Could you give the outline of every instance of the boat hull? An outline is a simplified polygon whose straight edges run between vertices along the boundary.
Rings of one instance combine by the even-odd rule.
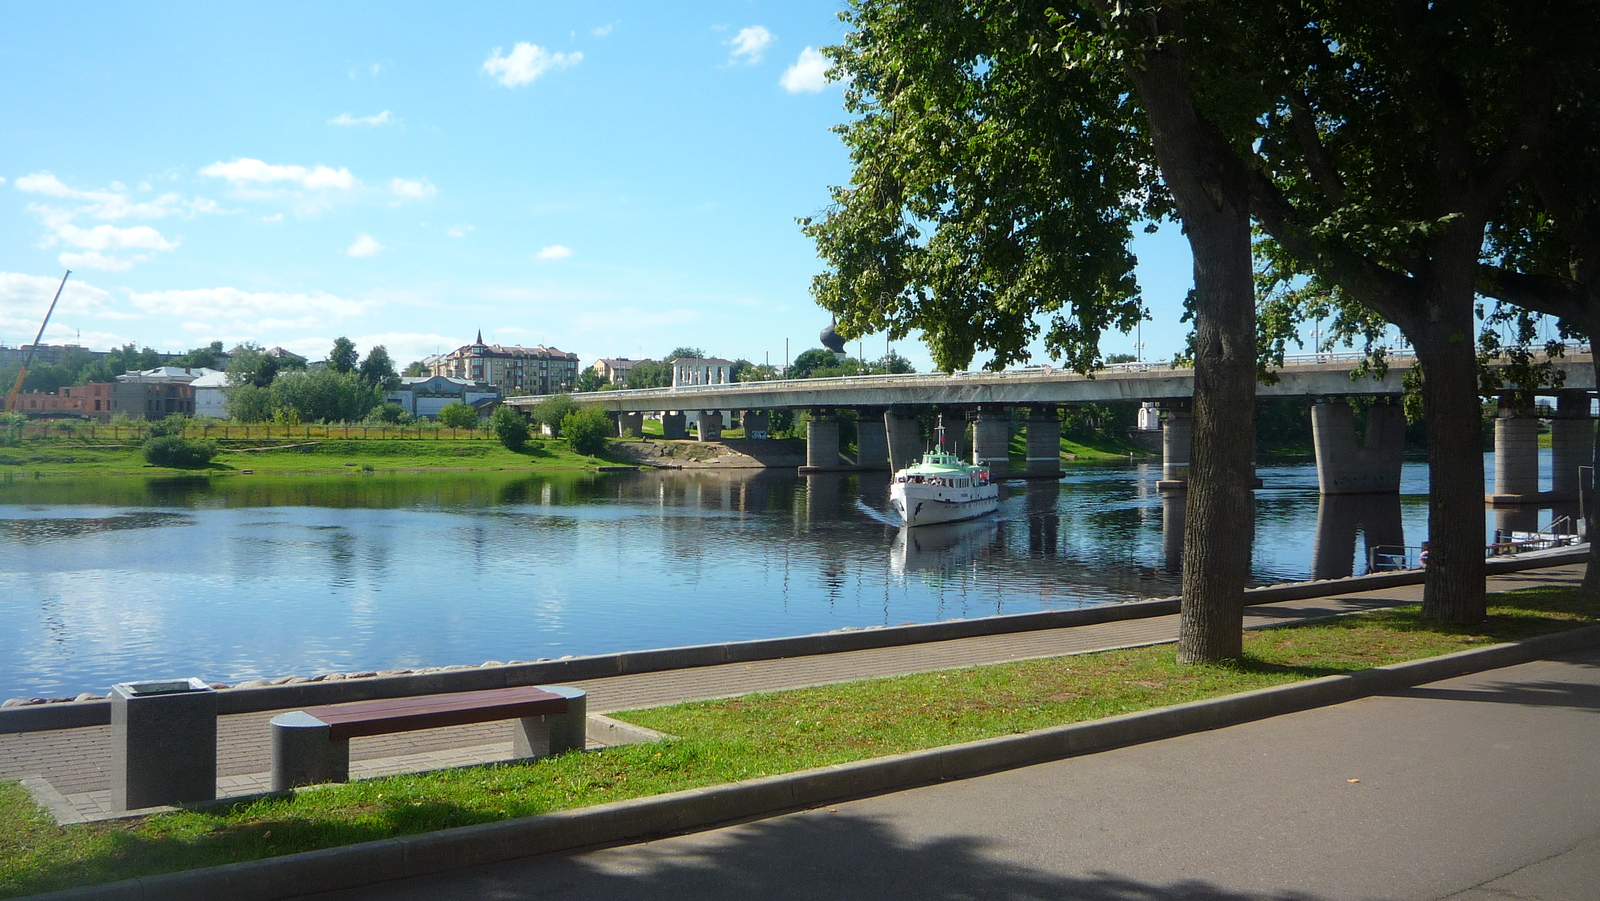
[[[944,489],[897,482],[891,486],[890,503],[905,525],[910,527],[968,520],[994,512],[999,506],[999,485],[984,485],[964,490]]]

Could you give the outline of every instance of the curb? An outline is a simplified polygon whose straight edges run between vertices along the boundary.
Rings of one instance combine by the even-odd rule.
[[[1447,678],[1509,666],[1600,645],[1600,625],[1520,641],[1119,716],[785,774],[554,813],[67,890],[34,896],[39,901],[176,901],[225,897],[233,901],[272,901],[467,868],[545,854],[647,840],[805,808],[1119,748],[1343,702]]]
[[[559,684],[588,679],[891,647],[939,641],[1115,622],[1178,614],[1181,602],[1176,597],[1114,603],[1068,610],[1040,611],[784,637],[625,652],[531,663],[484,667],[464,666],[431,673],[224,690],[217,693],[219,715],[527,685]],[[1424,571],[1412,570],[1252,588],[1245,592],[1245,606],[1267,604],[1422,584]],[[109,700],[13,707],[0,710],[0,734],[109,725]],[[1587,544],[1576,548],[1487,561],[1486,575],[1585,562],[1589,557]]]

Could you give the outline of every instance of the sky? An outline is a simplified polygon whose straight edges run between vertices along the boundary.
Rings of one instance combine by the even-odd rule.
[[[659,357],[679,345],[775,365],[813,346],[830,317],[809,296],[809,283],[823,265],[794,220],[824,210],[830,186],[849,182],[848,156],[831,128],[845,119],[840,86],[826,83],[819,49],[844,37],[836,1],[480,4],[98,3],[67,15],[53,2],[8,2],[0,39],[0,345],[30,343],[65,269],[73,272],[45,339],[100,350],[130,342],[175,352],[217,341],[277,345],[320,360],[338,335],[352,337],[362,352],[382,343],[401,364],[483,338],[492,343],[554,346],[588,363],[599,357]],[[1140,279],[1152,318],[1142,329],[1144,358],[1171,358],[1187,332],[1177,319],[1192,277],[1186,243],[1173,227],[1136,239]],[[892,344],[922,372],[933,366],[914,336]],[[1109,334],[1105,352],[1135,353],[1135,335]],[[849,346],[875,359],[888,347],[880,334]]]

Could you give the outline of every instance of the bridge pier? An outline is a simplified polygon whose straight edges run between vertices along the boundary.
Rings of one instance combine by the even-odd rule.
[[[918,420],[915,415],[891,407],[884,416],[889,464],[892,470],[899,470],[910,466],[919,461],[924,445]]]
[[[889,445],[885,419],[880,408],[859,408],[857,420],[857,446],[856,465],[858,469],[883,470],[889,467]]]
[[[1551,423],[1552,435],[1552,490],[1549,496],[1552,500],[1576,500],[1579,496],[1581,484],[1579,467],[1593,464],[1594,421],[1590,413],[1591,403],[1589,393],[1585,391],[1563,391],[1557,394],[1557,412]]]
[[[1494,492],[1487,499],[1492,506],[1512,506],[1539,502],[1538,441],[1539,421],[1529,398],[1519,392],[1500,395],[1495,423],[1494,456]]]
[[[1060,445],[1061,423],[1058,408],[1053,405],[1038,405],[1030,408],[1026,429],[1026,475],[1030,478],[1045,478],[1058,479],[1062,476]]]
[[[804,473],[828,472],[842,469],[840,458],[840,424],[836,414],[832,409],[810,411],[807,427],[806,448],[806,464],[799,470]]]
[[[722,411],[709,411],[701,410],[697,418],[697,436],[699,441],[706,442],[720,441],[723,428]]]
[[[1379,404],[1368,408],[1364,439],[1357,445],[1353,411],[1347,402],[1335,401],[1312,405],[1313,439],[1320,493],[1324,495],[1369,494],[1398,494],[1402,469],[1405,426],[1403,408],[1392,404]]]
[[[617,431],[618,437],[625,438],[629,437],[638,438],[643,436],[643,422],[644,416],[642,412],[625,412],[617,415]]]
[[[663,438],[667,440],[682,440],[687,438],[686,417],[682,411],[663,411],[661,418],[663,429]]]
[[[766,410],[746,410],[741,412],[741,425],[748,440],[754,432],[767,432],[770,427],[770,412]]]
[[[973,463],[988,467],[993,480],[1005,479],[1009,473],[1009,458],[1010,424],[1008,412],[1004,406],[979,406],[973,425]]]
[[[1157,483],[1158,490],[1165,491],[1186,490],[1192,443],[1192,414],[1187,403],[1164,403],[1162,409],[1162,439],[1163,461],[1162,477]]]

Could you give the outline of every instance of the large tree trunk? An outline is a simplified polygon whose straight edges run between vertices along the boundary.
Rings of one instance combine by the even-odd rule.
[[[1472,302],[1477,250],[1483,230],[1463,226],[1445,241],[1456,246],[1436,253],[1427,316],[1413,342],[1424,372],[1422,392],[1427,428],[1430,475],[1428,540],[1430,544],[1422,610],[1424,618],[1451,623],[1475,623],[1485,618],[1485,481],[1482,444],[1482,408],[1478,391],[1475,325]]]
[[[1183,52],[1181,6],[1169,3],[1152,19],[1140,24],[1148,30],[1141,58],[1125,68],[1142,99],[1162,177],[1173,193],[1194,257],[1196,341],[1193,433],[1186,515],[1178,660],[1184,664],[1237,658],[1242,648],[1243,595],[1251,557],[1255,374],[1255,307],[1247,172],[1215,126],[1198,114]]]

